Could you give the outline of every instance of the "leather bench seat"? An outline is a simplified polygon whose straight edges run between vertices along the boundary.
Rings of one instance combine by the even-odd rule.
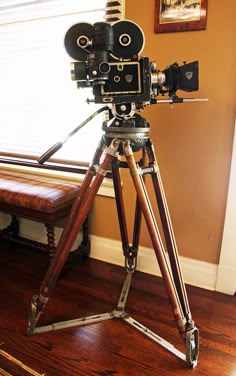
[[[3,172],[5,173],[0,173],[0,210],[9,211],[13,214],[36,219],[43,221],[47,219],[47,221],[55,220],[55,217],[66,215],[69,211],[76,195],[79,189],[78,185],[44,178]]]
[[[4,171],[0,173],[0,211],[12,215],[12,221],[8,227],[0,231],[0,233],[4,238],[31,245],[36,248],[49,251],[51,258],[55,250],[55,225],[57,220],[66,216],[69,214],[75,198],[80,187],[76,184],[53,180],[52,178],[41,177],[27,174]],[[46,225],[48,244],[46,245],[24,238],[20,236],[20,224],[17,217],[21,217],[43,223]],[[83,225],[83,236],[79,251],[82,254],[88,255],[90,251],[90,243],[88,225],[88,216]]]

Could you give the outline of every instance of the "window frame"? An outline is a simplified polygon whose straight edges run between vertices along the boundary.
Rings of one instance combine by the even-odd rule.
[[[49,176],[55,178],[76,181],[80,183],[83,179],[83,176],[86,172],[90,162],[86,162],[74,160],[65,160],[52,157],[49,162],[42,165],[37,164],[38,154],[33,155],[4,151],[0,150],[0,165],[1,169],[7,169],[13,171],[17,171],[20,173],[33,173],[37,175]],[[118,20],[124,18],[125,0],[117,1],[112,1],[106,2],[106,8],[105,12],[107,22],[113,22]],[[105,177],[103,186],[105,186],[106,195],[114,197],[114,194],[111,181],[109,179],[112,173],[108,173],[106,179]],[[25,22],[27,21],[23,18],[19,20],[15,19],[10,22]],[[4,23],[0,16],[0,25],[4,25]],[[38,19],[31,16],[31,21]],[[48,0],[42,1],[47,4]],[[43,3],[39,1],[35,3]],[[55,15],[56,18],[59,15]],[[44,17],[49,17],[45,15]]]

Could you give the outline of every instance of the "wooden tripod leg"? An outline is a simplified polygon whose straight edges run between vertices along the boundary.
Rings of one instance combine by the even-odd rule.
[[[138,252],[139,242],[141,226],[142,214],[142,209],[141,209],[138,197],[136,197],[136,202],[135,213],[133,229],[133,248],[137,249],[137,253]],[[142,152],[142,158],[140,163],[139,164],[139,165],[141,168],[146,165],[147,161],[147,154],[146,147],[143,147]],[[144,184],[145,182],[145,176],[144,174],[143,178]]]
[[[155,155],[154,148],[150,140],[148,140],[147,145],[147,149],[149,157],[150,164],[153,168],[152,179],[155,193],[160,215],[161,220],[166,243],[173,276],[175,283],[179,296],[184,314],[187,319],[191,319],[190,309],[185,286],[183,281],[183,277],[178,254],[177,246],[172,225],[168,207],[166,198],[159,169],[156,160]]]
[[[134,159],[133,152],[128,141],[123,143],[123,148],[124,152],[128,165],[137,195],[142,211],[149,233],[153,246],[159,265],[167,292],[170,299],[171,304],[173,312],[180,334],[185,338],[185,320],[182,309],[181,305],[171,272],[169,268],[164,246],[156,222],[152,209],[142,177]]]
[[[41,314],[47,302],[63,267],[80,229],[90,209],[99,188],[110,166],[112,160],[117,152],[120,143],[113,140],[110,146],[107,148],[105,157],[99,169],[98,170],[90,188],[88,188],[91,181],[90,174],[87,174],[73,206],[67,222],[58,244],[53,258],[42,283],[38,296],[34,296],[31,302],[28,329],[29,334],[34,334],[34,329]]]
[[[112,163],[112,171],[114,187],[116,204],[117,211],[120,231],[122,246],[123,252],[125,259],[125,264],[127,271],[134,271],[136,268],[136,255],[133,249],[134,248],[129,245],[127,225],[125,211],[123,196],[122,191],[120,175],[119,168],[119,162],[117,158],[115,158]]]
[[[137,266],[137,262],[139,246],[140,235],[141,227],[142,215],[142,211],[139,200],[138,196],[136,194],[136,199],[135,210],[133,228],[132,252],[133,258],[135,258],[135,262],[133,264],[134,266],[133,271],[135,270]],[[142,153],[142,157],[140,162],[139,165],[141,168],[146,164],[147,158],[146,148],[144,147],[143,146]],[[143,176],[143,180],[145,183],[145,176]]]

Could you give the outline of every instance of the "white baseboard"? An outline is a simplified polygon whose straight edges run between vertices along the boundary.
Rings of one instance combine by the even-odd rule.
[[[185,283],[213,291],[215,290],[218,267],[218,265],[188,258],[180,256],[180,262]],[[91,249],[91,257],[95,259],[122,266],[124,266],[124,258],[120,241],[94,236],[92,236]],[[138,257],[137,270],[154,275],[161,276],[160,270],[156,258],[154,251],[150,248],[140,247]]]
[[[234,265],[230,266],[226,265],[221,265],[220,263],[218,270],[217,282],[216,287],[216,291],[232,295],[234,295],[236,290],[236,269]]]
[[[216,282],[218,269],[218,265],[184,257],[180,257],[180,261],[183,273],[185,283],[195,286],[210,290],[216,290]],[[117,265],[124,266],[124,258],[120,241],[99,237],[92,235],[91,238],[91,257],[103,261]],[[137,265],[137,270],[150,274],[159,276],[161,275],[159,267],[153,250],[149,248],[140,247]],[[39,223],[20,218],[20,235],[46,244],[46,233],[44,225]],[[0,217],[0,228],[3,228],[7,226],[10,220],[10,216],[1,214]],[[56,242],[57,242],[61,234],[62,230],[61,228],[55,228]],[[73,248],[75,249],[81,240],[81,234],[79,234]]]

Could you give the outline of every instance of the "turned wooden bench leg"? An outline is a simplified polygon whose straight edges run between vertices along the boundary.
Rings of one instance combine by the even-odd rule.
[[[46,223],[45,225],[47,233],[47,239],[48,243],[49,255],[50,260],[51,260],[54,254],[55,248],[56,250],[55,239],[55,229],[54,225],[50,224],[51,223]]]
[[[89,217],[88,214],[83,224],[82,231],[82,239],[81,243],[78,248],[78,252],[80,255],[88,257],[90,255],[91,241],[90,243],[89,221]]]
[[[82,240],[80,245],[79,245],[77,250],[73,252],[73,256],[79,255],[88,257],[90,253],[91,244],[90,240],[89,225],[89,217],[87,216],[83,224],[82,231]],[[50,260],[51,260],[54,254],[56,248],[55,239],[55,227],[51,224],[46,222],[45,226],[47,231],[47,237],[49,253]]]
[[[13,215],[10,223],[7,227],[0,231],[0,236],[6,239],[15,241],[18,243],[27,245],[37,249],[44,250],[48,251],[49,255],[49,260],[50,262],[54,254],[56,248],[55,239],[55,227],[53,224],[49,223],[44,224],[46,229],[47,237],[47,244],[46,246],[36,241],[31,240],[20,236],[20,224],[18,218],[14,215]],[[82,240],[80,244],[76,250],[72,252],[69,258],[69,262],[74,261],[76,256],[84,256],[88,257],[90,255],[91,241],[90,243],[89,221],[89,217],[87,216],[83,224],[82,229]]]

